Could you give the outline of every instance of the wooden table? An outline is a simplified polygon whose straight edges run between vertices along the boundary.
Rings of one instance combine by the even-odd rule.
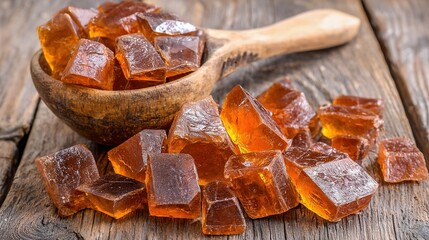
[[[278,57],[255,63],[231,75],[219,83],[212,93],[215,99],[220,102],[233,85],[240,84],[255,95],[266,89],[278,76],[289,75],[293,80],[296,87],[302,90],[315,108],[330,101],[339,94],[350,94],[385,99],[385,131],[380,138],[399,136],[413,137],[429,160],[429,34],[428,0],[332,0],[328,1],[310,0],[306,1],[292,0],[175,0],[151,0],[156,4],[199,26],[226,29],[246,29],[270,24],[306,10],[329,7],[341,10],[361,18],[362,24],[358,37],[347,45],[326,50]],[[55,11],[69,4],[79,7],[94,7],[101,1],[9,0],[1,0],[0,5],[0,230],[0,239],[156,239],[194,239],[203,237],[200,232],[200,223],[183,220],[149,217],[147,211],[143,210],[121,220],[116,220],[92,210],[85,210],[69,218],[59,218],[57,211],[45,191],[34,163],[34,159],[78,143],[88,143],[98,158],[99,169],[103,173],[112,171],[106,160],[106,147],[95,144],[79,136],[56,118],[39,99],[31,81],[29,70],[30,57],[39,47],[36,31],[36,27],[49,19]],[[386,184],[382,182],[379,166],[376,162],[377,149],[374,149],[364,163],[364,168],[381,184],[369,207],[357,215],[348,217],[337,223],[326,222],[301,206],[283,214],[257,220],[247,219],[247,230],[243,235],[219,238],[248,239],[429,239],[429,181],[417,183]]]

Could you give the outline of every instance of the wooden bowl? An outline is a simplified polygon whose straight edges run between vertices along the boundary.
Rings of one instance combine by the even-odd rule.
[[[41,50],[35,53],[31,62],[31,73],[34,84],[41,98],[52,112],[69,126],[81,135],[98,143],[109,145],[117,145],[143,129],[153,129],[168,128],[177,112],[184,103],[201,99],[209,95],[216,81],[230,73],[236,69],[253,61],[281,54],[327,48],[343,44],[349,41],[357,34],[361,21],[357,18],[335,10],[324,9],[306,12],[266,27],[243,31],[228,31],[209,29],[204,29],[207,37],[203,62],[202,66],[196,71],[178,80],[164,84],[143,89],[120,91],[107,91],[66,84],[51,77],[48,73]]]

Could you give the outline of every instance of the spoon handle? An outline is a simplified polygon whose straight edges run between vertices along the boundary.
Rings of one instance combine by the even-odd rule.
[[[332,9],[320,9],[306,12],[265,27],[255,29],[240,31],[230,31],[210,29],[205,29],[208,37],[220,40],[224,42],[223,46],[217,49],[213,53],[213,57],[218,57],[222,58],[227,66],[224,70],[221,75],[224,76],[232,72],[237,68],[253,61],[270,57],[276,55],[322,49],[337,46],[346,43],[356,36],[359,30],[360,24],[360,19],[351,15]]]

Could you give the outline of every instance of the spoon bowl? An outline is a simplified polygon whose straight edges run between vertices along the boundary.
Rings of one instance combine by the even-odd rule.
[[[107,91],[66,84],[51,77],[44,66],[43,55],[41,50],[35,53],[30,64],[33,82],[41,98],[53,113],[79,134],[95,142],[108,145],[117,145],[143,129],[167,129],[171,123],[175,114],[184,103],[198,100],[208,96],[219,79],[231,73],[238,68],[254,61],[282,54],[322,49],[341,45],[349,41],[357,34],[360,24],[360,20],[353,16],[332,9],[323,9],[306,12],[266,27],[242,31],[230,31],[210,29],[204,29],[206,36],[206,43],[203,62],[202,66],[196,71],[180,79],[164,84],[141,89],[118,91]]]

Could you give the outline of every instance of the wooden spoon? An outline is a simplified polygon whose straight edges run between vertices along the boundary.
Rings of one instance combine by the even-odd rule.
[[[148,128],[168,128],[175,114],[184,103],[201,99],[209,95],[215,83],[220,79],[242,66],[254,61],[281,54],[321,49],[340,45],[349,41],[357,34],[360,24],[360,20],[353,16],[331,9],[323,9],[306,12],[266,27],[242,31],[230,31],[206,29],[207,38],[203,64],[198,70],[178,80],[160,85],[142,89],[122,91],[106,91],[65,84],[49,76],[43,69],[41,51],[36,52],[31,63],[31,71],[34,84],[42,99],[53,113],[81,135],[96,142],[109,145],[117,145],[141,130]]]

